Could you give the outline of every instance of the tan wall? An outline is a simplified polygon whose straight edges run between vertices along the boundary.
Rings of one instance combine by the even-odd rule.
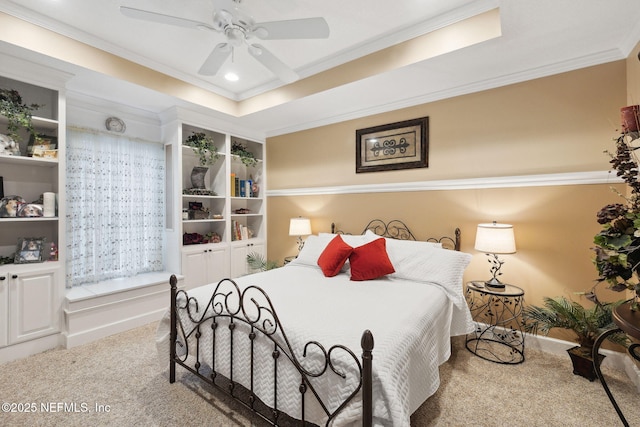
[[[627,59],[627,105],[633,105],[640,104],[640,43],[638,43]]]
[[[619,120],[619,108],[626,103],[626,73],[629,61],[620,61],[581,70],[342,123],[271,138],[267,142],[269,190],[362,184],[395,183],[448,179],[609,170],[608,159],[603,150],[611,148]],[[595,214],[603,205],[619,200],[608,184],[516,188],[299,196],[275,196],[268,199],[268,258],[281,262],[284,257],[296,253],[295,239],[288,236],[288,219],[299,215],[311,217],[313,232],[328,231],[333,220],[345,231],[359,233],[369,219],[402,219],[414,230],[418,238],[451,233],[454,226],[462,229],[462,250],[474,254],[464,280],[488,277],[486,256],[473,250],[477,223],[495,220],[514,224],[518,253],[505,256],[503,280],[524,287],[527,303],[540,304],[543,296],[565,296],[579,298],[573,293],[589,289],[597,275],[591,260],[592,238],[599,230]],[[355,174],[355,129],[421,117],[430,117],[429,167],[424,169]],[[557,331],[554,336],[571,340],[570,335]]]
[[[336,185],[418,181],[444,179],[519,175],[577,171],[606,170],[608,161],[601,153],[610,146],[612,137],[619,126],[619,108],[626,103],[625,61],[612,63],[505,87],[294,133],[268,139],[267,148],[268,157],[269,189],[329,186]],[[429,115],[429,168],[359,174],[355,174],[355,133],[358,129]]]

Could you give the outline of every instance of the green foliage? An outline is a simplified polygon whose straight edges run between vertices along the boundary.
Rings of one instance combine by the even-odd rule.
[[[202,166],[212,165],[218,160],[219,156],[213,138],[201,132],[194,132],[185,140],[185,145],[192,147],[199,157],[199,161]]]
[[[240,159],[244,165],[248,167],[252,167],[256,165],[258,161],[255,157],[254,154],[247,150],[246,146],[237,141],[232,141],[231,154],[239,156]]]
[[[630,189],[629,197],[619,194],[625,202],[605,205],[597,214],[597,222],[602,225],[602,229],[594,238],[595,247],[593,249],[595,253],[594,263],[599,274],[598,283],[607,282],[611,290],[618,291],[630,290],[635,292],[636,297],[632,304],[632,309],[637,309],[638,299],[640,295],[640,183],[638,179],[639,167],[634,148],[631,144],[635,135],[622,134],[616,141],[616,154],[609,153],[611,158],[610,163],[616,171],[618,176],[622,178]],[[587,296],[592,300],[597,300],[594,289]]]
[[[259,271],[265,271],[280,267],[275,261],[266,260],[262,254],[254,252],[252,252],[247,255],[247,262],[249,266],[252,270]]]
[[[8,120],[7,128],[9,137],[17,142],[21,139],[18,133],[19,129],[23,128],[27,130],[31,136],[36,137],[36,133],[32,123],[32,111],[39,109],[42,105],[34,104],[27,105],[23,103],[22,99],[18,91],[10,89],[4,89],[0,88],[0,115],[5,116]]]
[[[535,334],[540,333],[547,335],[553,327],[571,330],[576,334],[580,345],[589,348],[593,347],[595,340],[603,331],[616,327],[612,318],[612,310],[625,301],[622,300],[614,303],[596,304],[591,308],[585,308],[579,303],[563,297],[554,298],[544,297],[544,307],[534,306],[528,306],[524,308],[523,315],[525,331]],[[626,340],[622,334],[614,334],[608,339],[622,345],[626,345]]]
[[[1,256],[0,257],[0,265],[9,264],[10,264],[14,263],[15,255],[13,254],[7,257]]]

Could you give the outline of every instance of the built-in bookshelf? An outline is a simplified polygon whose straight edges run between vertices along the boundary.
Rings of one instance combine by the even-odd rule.
[[[65,237],[64,178],[65,112],[64,81],[68,78],[67,74],[29,63],[25,63],[15,58],[5,57],[0,69],[0,89],[18,92],[20,104],[38,106],[32,110],[33,135],[23,125],[12,135],[8,120],[0,108],[0,131],[3,141],[3,149],[0,153],[0,233],[0,292],[0,362],[55,347],[62,324],[62,299],[64,292],[64,276]]]
[[[217,281],[226,277],[236,277],[249,272],[246,257],[251,252],[264,253],[266,238],[266,200],[264,196],[264,146],[262,142],[236,136],[191,119],[178,118],[165,129],[167,139],[168,178],[179,177],[179,187],[168,185],[168,201],[177,192],[178,202],[171,204],[167,212],[169,233],[169,253],[173,253],[172,248],[179,248],[179,264],[169,256],[168,267],[184,275],[186,288]],[[203,134],[212,139],[215,146],[217,160],[209,165],[201,164],[198,151],[188,144],[187,139],[193,134]]]

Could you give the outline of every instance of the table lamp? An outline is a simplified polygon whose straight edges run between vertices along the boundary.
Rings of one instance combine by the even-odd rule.
[[[492,278],[484,283],[486,286],[492,288],[503,288],[506,286],[496,277],[502,274],[500,270],[504,262],[498,258],[497,254],[510,254],[516,252],[515,239],[512,225],[508,224],[500,224],[494,221],[492,224],[478,224],[477,229],[475,245],[475,250],[486,253],[488,257],[493,257],[489,261],[492,265],[490,271],[492,274]]]
[[[302,238],[302,236],[306,236],[312,234],[311,230],[310,221],[308,218],[299,217],[297,218],[293,218],[290,220],[289,233],[290,236],[298,236],[298,246],[299,252],[304,245]]]

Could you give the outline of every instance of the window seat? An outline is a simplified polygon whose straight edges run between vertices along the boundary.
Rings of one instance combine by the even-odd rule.
[[[169,279],[172,272],[152,272],[130,277],[113,279],[93,284],[74,287],[66,291],[64,302],[65,330],[63,334],[65,347],[69,348],[96,340],[117,333],[159,320],[169,306],[170,300],[170,292]],[[183,282],[182,276],[178,276],[178,286],[182,288]]]

